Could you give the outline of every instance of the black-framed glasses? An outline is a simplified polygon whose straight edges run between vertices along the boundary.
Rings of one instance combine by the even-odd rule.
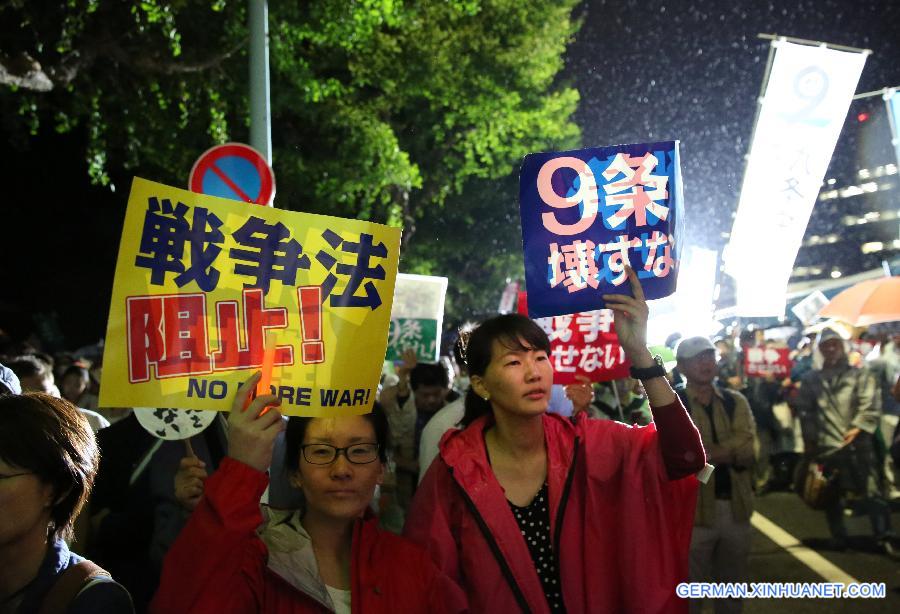
[[[308,463],[316,465],[327,465],[333,463],[341,452],[351,464],[367,464],[373,462],[378,458],[379,444],[375,443],[359,443],[344,448],[340,448],[327,444],[314,443],[300,446],[303,457]]]
[[[33,475],[33,472],[20,472],[22,473],[8,474],[0,474],[0,480],[2,480],[28,475]]]

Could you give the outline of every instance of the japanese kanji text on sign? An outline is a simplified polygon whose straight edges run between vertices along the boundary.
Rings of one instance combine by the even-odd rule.
[[[143,406],[225,410],[237,386],[262,365],[265,332],[274,331],[276,343],[274,386],[282,401],[282,412],[297,415],[324,415],[369,412],[373,403],[386,343],[398,258],[400,230],[371,223],[257,207],[135,179],[128,205],[113,290],[100,402],[104,406]]]
[[[520,208],[525,256],[526,285],[529,296],[529,315],[536,317],[563,315],[603,308],[602,293],[629,293],[624,266],[628,262],[637,271],[647,298],[661,298],[675,292],[679,258],[678,239],[683,221],[678,141],[588,149],[568,152],[529,154],[523,163],[520,180]]]

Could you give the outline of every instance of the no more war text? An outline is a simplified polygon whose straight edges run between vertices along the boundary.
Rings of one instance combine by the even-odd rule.
[[[318,390],[319,403],[324,407],[367,406],[371,398],[371,390],[363,388],[351,389],[338,389],[324,388]],[[228,383],[221,380],[205,380],[191,377],[188,382],[187,397],[224,399],[229,397]],[[311,405],[314,389],[307,387],[278,386],[270,385],[270,392],[282,401],[292,405],[307,407]]]

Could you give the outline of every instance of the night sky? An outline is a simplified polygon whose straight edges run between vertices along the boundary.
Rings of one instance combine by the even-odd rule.
[[[591,0],[578,10],[585,22],[570,48],[560,82],[575,85],[582,95],[576,120],[582,129],[584,147],[673,139],[680,139],[689,243],[719,249],[725,241],[721,234],[730,230],[769,45],[756,34],[771,33],[871,49],[857,92],[900,85],[900,3],[895,0],[801,0],[767,3],[748,0],[663,2],[657,3],[632,0]],[[63,137],[46,134],[29,153],[6,148],[0,178],[4,187],[0,281],[0,328],[19,330],[26,327],[33,311],[56,311],[69,348],[94,341],[104,333],[113,270],[126,194],[89,186],[78,135]],[[113,176],[114,183],[127,187],[129,178]]]
[[[895,0],[801,0],[770,2],[752,0],[657,2],[629,0],[590,0],[584,10],[584,24],[569,52],[564,77],[573,80],[582,97],[576,120],[583,130],[583,145],[592,146],[680,139],[688,238],[687,243],[720,250],[725,241],[721,233],[730,231],[739,192],[770,42],[756,38],[759,32],[871,49],[856,92],[866,92],[900,84],[900,3]]]

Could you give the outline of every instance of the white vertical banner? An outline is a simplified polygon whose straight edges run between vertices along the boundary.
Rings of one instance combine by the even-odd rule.
[[[736,278],[737,288],[737,314],[744,316],[781,316],[784,312],[787,285],[799,247],[868,53],[840,51],[820,46],[808,46],[777,40],[772,43],[775,55],[751,144],[736,217],[725,256],[726,272]]]

